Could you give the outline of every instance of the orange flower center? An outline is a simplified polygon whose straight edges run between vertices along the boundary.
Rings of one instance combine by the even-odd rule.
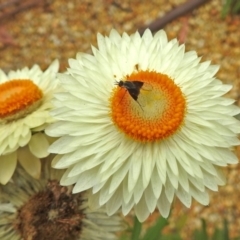
[[[41,90],[30,80],[25,79],[21,80],[11,80],[4,83],[0,84],[0,119],[3,121],[9,121],[21,118],[25,116],[30,113],[40,105],[43,94]]]
[[[175,133],[182,126],[186,110],[186,101],[181,90],[169,76],[152,71],[139,71],[126,77],[126,81],[119,82],[117,87],[113,89],[112,95],[110,99],[111,115],[112,120],[119,130],[123,132],[132,139],[143,142],[152,142],[166,138]]]

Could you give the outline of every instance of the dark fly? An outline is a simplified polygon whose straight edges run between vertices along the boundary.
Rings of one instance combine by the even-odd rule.
[[[144,106],[144,102],[141,102],[141,105],[140,102],[138,100],[139,95],[141,90],[143,89],[144,90],[149,91],[153,88],[152,87],[150,84],[140,81],[130,81],[128,80],[124,81],[120,80],[119,82],[116,82],[116,86],[117,85],[122,88],[125,88],[126,90],[134,100],[138,103],[142,110],[143,110],[142,106]]]
[[[140,91],[144,83],[145,82],[139,81],[124,81],[121,80],[115,84],[118,85],[118,86],[126,89],[132,98],[133,98],[136,102],[140,93]]]

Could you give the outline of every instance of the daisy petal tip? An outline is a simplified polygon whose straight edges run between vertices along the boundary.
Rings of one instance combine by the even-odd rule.
[[[60,65],[59,60],[57,59],[55,59],[50,65],[48,69],[54,72],[58,72]]]

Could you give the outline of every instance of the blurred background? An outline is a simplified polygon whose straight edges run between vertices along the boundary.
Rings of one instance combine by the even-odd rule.
[[[97,46],[96,37],[98,32],[107,36],[113,27],[121,33],[126,32],[130,34],[143,29],[154,26],[154,30],[160,27],[166,30],[169,39],[177,38],[181,43],[185,43],[187,51],[194,50],[202,57],[202,61],[210,60],[214,64],[222,66],[216,76],[225,83],[234,85],[228,96],[237,100],[236,104],[240,105],[240,0],[192,0],[188,1],[182,0],[154,0],[150,1],[142,0],[100,0],[96,1],[86,0],[0,0],[0,68],[6,72],[27,66],[30,67],[34,64],[38,64],[43,70],[56,58],[60,60],[60,71],[65,71],[68,66],[68,58],[75,58],[77,52],[84,52],[91,53],[91,45]],[[240,181],[239,166],[231,166],[225,169],[227,177],[227,184],[215,193],[210,193],[211,198],[210,206],[204,207],[194,201],[190,209],[185,208],[177,199],[174,204],[171,215],[162,231],[163,235],[170,236],[166,239],[198,239],[240,239]],[[156,211],[143,226],[143,232],[155,223],[159,216]],[[220,229],[220,235],[216,235],[216,229]],[[240,157],[240,147],[236,151]]]

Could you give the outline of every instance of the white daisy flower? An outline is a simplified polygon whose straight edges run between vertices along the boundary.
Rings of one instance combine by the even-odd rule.
[[[100,209],[93,211],[89,209],[88,200],[89,191],[79,194],[71,194],[71,187],[63,187],[59,185],[59,179],[63,171],[51,169],[48,158],[43,161],[43,169],[41,178],[38,180],[34,179],[23,170],[20,165],[17,168],[11,182],[5,185],[0,185],[0,240],[47,239],[56,240],[63,240],[67,239],[78,240],[118,240],[116,233],[125,229],[125,224],[119,214],[108,217],[104,209]]]
[[[52,117],[50,116],[49,111],[53,107],[51,101],[53,94],[57,89],[58,81],[56,77],[59,67],[59,62],[55,60],[44,73],[36,64],[31,69],[25,68],[15,71],[10,71],[7,76],[1,69],[0,72],[0,184],[6,184],[10,179],[14,172],[18,160],[27,172],[32,176],[36,178],[40,176],[41,163],[39,158],[43,158],[49,155],[47,150],[49,146],[49,140],[43,131],[47,125],[53,121]]]
[[[194,51],[186,52],[184,45],[180,45],[176,39],[168,42],[166,34],[162,29],[153,36],[147,29],[141,38],[138,32],[130,36],[125,33],[121,36],[113,29],[108,38],[98,34],[98,42],[99,50],[92,47],[93,55],[79,53],[76,60],[70,59],[69,64],[68,74],[60,74],[60,80],[66,92],[57,94],[54,101],[55,109],[52,114],[58,121],[46,129],[49,136],[60,137],[50,148],[50,152],[59,154],[52,163],[55,168],[68,168],[61,180],[62,186],[76,183],[72,192],[76,193],[92,188],[93,196],[91,201],[92,207],[106,206],[109,216],[120,208],[125,216],[133,207],[139,220],[144,221],[157,207],[163,217],[168,217],[173,197],[177,196],[185,206],[190,207],[193,198],[204,205],[209,204],[208,188],[216,192],[219,186],[225,183],[220,167],[238,162],[237,157],[231,152],[231,148],[240,144],[236,134],[240,132],[240,124],[233,116],[240,113],[240,109],[233,104],[234,100],[223,97],[231,88],[215,78],[215,74],[218,70],[218,66],[214,66],[207,62],[200,63],[200,59]]]

